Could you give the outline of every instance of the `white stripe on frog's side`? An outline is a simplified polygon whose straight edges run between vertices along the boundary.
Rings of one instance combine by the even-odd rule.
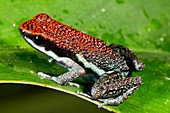
[[[46,48],[41,46],[36,45],[33,41],[25,36],[24,35],[24,39],[33,47],[43,53],[49,56],[53,59],[57,61],[59,65],[60,65],[66,68],[70,71],[71,71],[71,68],[70,68],[66,66],[59,62],[63,61],[62,62],[65,60],[66,61],[73,62],[72,59],[65,57],[60,57],[56,55],[53,51],[49,50],[48,51],[44,49]],[[36,39],[38,39],[38,36],[36,36]],[[51,58],[49,61],[50,63]]]
[[[24,37],[24,38],[31,46],[40,51],[51,57],[55,60],[58,61],[59,57],[52,51],[51,50],[47,51],[46,52],[45,47],[42,47],[37,45],[30,39],[25,36]],[[37,36],[36,38],[38,38]]]
[[[82,55],[78,54],[76,54],[76,58],[77,57],[79,62],[83,63],[86,68],[89,68],[100,76],[101,76],[106,73],[104,70],[99,68],[95,65],[90,62],[87,61]]]
[[[33,41],[25,36],[24,37],[24,38],[31,46],[47,55],[53,58],[54,60],[59,61],[61,58],[58,56],[52,51],[51,50],[47,51],[46,52],[45,47],[40,46],[36,45]],[[79,54],[76,54],[76,55],[78,59],[78,61],[82,62],[86,68],[89,68],[100,76],[101,76],[106,73],[104,70],[99,68],[95,65],[91,63],[90,63]],[[37,36],[36,38],[38,38]]]

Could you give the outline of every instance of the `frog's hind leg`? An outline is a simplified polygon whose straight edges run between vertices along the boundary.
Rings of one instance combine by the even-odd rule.
[[[134,65],[135,70],[140,71],[142,71],[143,70],[145,66],[143,62],[131,51],[126,47],[121,45],[112,44],[108,46],[111,48],[112,48],[113,51],[118,53],[122,55],[120,56],[124,56],[127,62],[127,64],[128,62],[130,66],[128,67],[133,67]]]
[[[78,64],[69,58],[65,57],[60,57],[56,59],[55,59],[58,63],[68,68],[69,70],[69,72],[67,72],[61,75],[56,77],[57,76],[52,76],[45,74],[41,72],[38,73],[39,76],[43,79],[48,79],[53,81],[61,85],[70,84],[68,85],[78,86],[70,81],[72,81],[78,77],[83,76],[85,74],[85,70]]]
[[[104,102],[98,106],[101,107],[104,105],[118,105],[120,104],[128,98],[134,91],[138,89],[138,88],[142,83],[142,78],[138,76],[134,77],[124,78],[116,78],[116,81],[115,78],[118,75],[124,75],[120,73],[115,73],[112,75],[106,75],[102,77],[97,81],[96,82],[93,86],[91,92],[91,94],[93,98],[98,100],[102,102]]]
[[[98,100],[104,103],[98,105],[99,109],[100,108],[105,105],[115,105],[116,106],[120,104],[126,100],[133,92],[134,94],[134,91],[139,87],[136,86],[134,87],[133,87],[125,92],[125,93],[115,98],[99,99]]]

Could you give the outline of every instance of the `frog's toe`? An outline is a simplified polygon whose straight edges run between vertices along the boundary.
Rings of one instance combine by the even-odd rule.
[[[77,88],[81,87],[80,86],[79,84],[71,82],[66,83],[71,86],[73,86]]]
[[[75,92],[79,95],[81,95],[91,99],[93,99],[91,96],[85,93],[79,91]]]
[[[133,60],[134,65],[136,70],[139,71],[140,71],[144,70],[145,66],[145,64],[141,61],[137,60]]]
[[[98,104],[98,108],[102,108],[104,106],[108,104],[104,103],[101,103],[103,104]]]
[[[101,102],[104,102],[102,104],[98,105],[99,108],[106,105],[112,105],[117,106],[123,102],[123,98],[125,97],[122,96],[118,96],[120,97],[114,98],[101,99],[97,99]]]
[[[48,61],[50,63],[51,63],[55,60],[53,58],[49,58]]]
[[[37,75],[42,79],[48,79],[52,77],[42,72],[38,72]]]

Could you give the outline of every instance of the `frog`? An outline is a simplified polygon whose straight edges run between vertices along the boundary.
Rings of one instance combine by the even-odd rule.
[[[54,61],[68,69],[68,72],[62,74],[58,76],[50,75],[42,72],[38,72],[38,76],[43,79],[47,79],[52,81],[60,85],[71,85],[79,87],[79,85],[73,81],[77,79],[84,76],[88,73],[92,73],[95,78],[93,83],[90,89],[90,94],[82,92],[79,92],[79,94],[86,96],[94,100],[98,100],[102,103],[97,106],[102,107],[108,105],[116,106],[121,104],[137,90],[143,83],[142,77],[138,76],[131,76],[132,72],[144,70],[145,66],[142,60],[137,57],[134,52],[133,52],[128,48],[122,45],[116,44],[115,43],[108,45],[102,40],[93,36],[89,35],[86,33],[78,30],[74,28],[51,18],[48,14],[44,13],[40,13],[35,16],[31,19],[24,22],[20,24],[19,29],[20,33],[26,42],[34,48],[50,57],[52,59],[49,61]]]

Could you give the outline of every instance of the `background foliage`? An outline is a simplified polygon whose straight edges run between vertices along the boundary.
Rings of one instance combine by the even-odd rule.
[[[107,106],[104,108],[117,112],[131,112],[129,113],[138,112],[159,112],[163,113],[170,112],[170,51],[169,47],[170,41],[170,4],[169,0],[141,0],[143,1],[135,0],[127,0],[129,1],[121,0],[81,0],[43,0],[39,1],[29,0],[25,1],[19,0],[1,0],[0,9],[0,83],[11,83],[30,84],[42,86],[69,92],[74,95],[77,90],[83,91],[83,86],[79,89],[68,86],[60,86],[50,81],[39,79],[36,75],[37,72],[42,70],[47,73],[58,75],[67,71],[54,63],[48,63],[47,61],[48,57],[30,47],[21,37],[18,30],[18,26],[23,22],[42,12],[49,14],[52,18],[71,26],[81,31],[84,31],[105,41],[109,44],[114,43],[125,45],[135,52],[146,64],[146,69],[142,72],[133,74],[132,76],[138,75],[142,76],[144,83],[129,99],[119,106]],[[16,113],[23,112],[61,112],[79,112],[83,111],[90,112],[108,112],[98,108],[96,106],[74,96],[56,91],[35,86],[6,84],[1,84],[0,87],[0,111],[5,113],[10,112]]]

